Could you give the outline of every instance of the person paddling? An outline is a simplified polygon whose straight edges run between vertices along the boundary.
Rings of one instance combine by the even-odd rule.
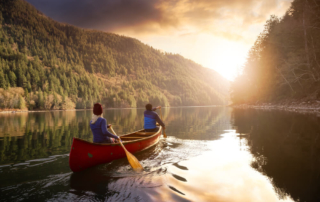
[[[107,125],[107,120],[102,117],[103,109],[101,105],[102,104],[96,103],[93,108],[93,113],[92,118],[90,122],[90,127],[93,134],[93,142],[96,143],[116,143],[116,140],[119,140],[119,137],[111,133],[106,129],[111,127],[111,124]]]
[[[159,129],[156,125],[156,121],[157,122],[165,129],[165,125],[162,121],[158,115],[155,111],[156,109],[160,109],[162,107],[160,106],[154,108],[153,109],[151,104],[148,104],[144,107],[146,107],[146,111],[144,111],[144,126],[145,132],[155,132]]]

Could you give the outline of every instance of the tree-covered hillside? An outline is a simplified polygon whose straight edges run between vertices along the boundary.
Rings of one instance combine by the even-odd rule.
[[[0,108],[20,108],[25,106],[29,109],[50,109],[91,108],[93,102],[100,102],[109,107],[140,107],[149,102],[166,106],[225,104],[227,102],[228,82],[214,71],[201,66],[176,54],[163,53],[135,39],[110,33],[91,30],[87,30],[56,22],[41,13],[28,3],[23,0],[0,0],[0,89]],[[12,89],[21,93],[13,93]]]
[[[313,100],[320,99],[320,0],[294,0],[290,8],[282,18],[273,16],[266,22],[265,29],[259,36],[251,50],[243,70],[243,74],[238,77],[232,85],[231,90],[231,96],[232,100],[235,104],[272,102],[288,100]]]

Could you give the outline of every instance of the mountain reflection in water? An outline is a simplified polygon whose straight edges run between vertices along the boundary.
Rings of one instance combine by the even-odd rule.
[[[316,133],[317,119],[312,116],[251,110],[241,110],[224,107],[187,107],[185,108],[167,108],[163,110],[166,127],[167,139],[162,138],[156,146],[135,155],[144,167],[146,172],[138,174],[133,171],[125,158],[91,168],[79,173],[71,173],[68,164],[68,156],[73,136],[92,141],[92,135],[88,124],[91,117],[91,111],[74,111],[15,114],[0,114],[0,183],[1,201],[15,200],[48,201],[161,201],[290,201],[294,200],[307,201],[316,201],[316,182],[318,171],[316,156],[318,151],[315,141]],[[104,116],[113,127],[118,134],[125,134],[143,128],[143,109],[111,109],[104,111]],[[296,132],[306,136],[295,136]]]

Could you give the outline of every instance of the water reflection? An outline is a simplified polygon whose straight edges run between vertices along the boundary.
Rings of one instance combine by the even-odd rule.
[[[91,111],[65,111],[34,113],[0,114],[0,188],[5,194],[1,196],[5,199],[16,200],[26,199],[31,200],[38,200],[37,189],[41,190],[44,195],[41,199],[67,198],[71,200],[86,199],[97,200],[106,197],[111,200],[129,197],[138,199],[139,197],[151,199],[161,193],[156,190],[146,193],[144,189],[156,188],[160,186],[173,191],[166,190],[168,199],[187,200],[181,198],[178,188],[174,184],[168,185],[164,182],[162,177],[167,174],[167,167],[171,165],[183,170],[189,169],[179,163],[195,156],[206,150],[206,143],[201,140],[216,140],[224,130],[230,128],[230,109],[211,107],[202,107],[196,108],[189,107],[187,108],[171,108],[163,109],[164,120],[167,126],[167,135],[170,136],[166,140],[162,139],[156,146],[136,155],[139,160],[145,168],[147,173],[140,177],[133,174],[125,158],[111,163],[99,166],[77,175],[71,173],[68,164],[68,156],[73,136],[92,141],[92,135],[88,124],[91,117]],[[118,134],[122,134],[141,129],[143,125],[143,109],[113,109],[104,111],[104,116],[114,127]],[[177,181],[187,183],[186,176],[173,173],[168,174]],[[116,194],[117,191],[122,193]],[[123,192],[120,190],[128,190]],[[64,194],[56,194],[62,192]]]
[[[85,111],[65,111],[34,113],[0,114],[0,165],[33,159],[47,157],[51,155],[64,154],[69,152],[73,137],[81,138],[92,142],[92,135],[88,124],[92,114],[90,110]],[[164,109],[164,120],[167,125],[167,133],[183,139],[195,139],[202,140],[218,138],[221,131],[230,127],[229,117],[225,116],[225,108],[171,108]],[[143,128],[143,109],[117,109],[115,110],[105,110],[104,115],[108,122],[113,125],[118,134],[125,134]]]
[[[230,117],[230,108],[208,107],[191,107],[189,108],[171,108],[171,113],[172,112],[166,121],[168,122],[168,128],[167,132],[170,134],[174,134],[175,137],[182,139],[205,140],[210,140],[219,139],[223,131],[231,128]]]
[[[69,152],[73,137],[78,137],[89,140],[93,138],[90,135],[90,129],[87,123],[89,113],[85,111],[81,112],[72,111],[70,112],[56,112],[36,113],[6,114],[0,115],[0,164],[4,164],[11,163],[33,159],[47,157],[51,155],[64,154]]]
[[[252,167],[269,177],[274,186],[279,198],[284,198],[288,193],[295,201],[320,201],[320,197],[318,193],[320,186],[319,180],[320,170],[320,163],[319,159],[320,151],[320,143],[319,139],[320,129],[320,119],[315,115],[307,115],[289,112],[275,111],[265,111],[249,109],[235,109],[232,114],[233,120],[233,124],[239,133],[243,135],[242,137],[247,139],[250,151],[254,157],[254,161],[251,163]]]
[[[60,201],[209,201],[291,201],[290,195],[296,200],[307,201],[311,199],[304,197],[304,191],[317,189],[309,186],[316,186],[317,162],[315,157],[318,153],[317,146],[310,150],[299,146],[301,141],[312,144],[314,142],[309,123],[316,127],[317,122],[311,123],[310,117],[292,118],[291,114],[275,114],[267,112],[233,110],[229,108],[217,107],[189,107],[164,109],[164,120],[167,126],[167,139],[162,138],[157,145],[135,155],[145,169],[145,172],[138,174],[132,171],[126,159],[120,159],[107,164],[100,165],[79,173],[71,173],[68,164],[68,155],[73,136],[92,141],[92,135],[88,124],[91,117],[91,111],[47,112],[42,113],[16,114],[0,115],[0,184],[1,200]],[[118,134],[123,134],[143,128],[143,109],[113,109],[104,111],[104,116],[114,127]],[[303,128],[308,128],[308,132],[303,136],[295,136],[297,130],[304,132]],[[301,176],[293,178],[299,171]],[[297,184],[300,179],[303,185]],[[312,177],[306,178],[310,172]],[[292,187],[302,189],[296,191]],[[291,137],[300,137],[298,140]]]

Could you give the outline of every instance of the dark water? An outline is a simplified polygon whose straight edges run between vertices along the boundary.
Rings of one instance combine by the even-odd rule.
[[[219,107],[194,107],[190,108],[164,108],[164,120],[167,125],[167,139],[162,138],[157,145],[145,151],[135,154],[146,170],[139,175],[132,171],[126,159],[121,159],[108,164],[101,165],[76,174],[71,172],[68,165],[68,156],[73,136],[92,141],[92,136],[88,123],[91,117],[91,111],[46,112],[40,113],[8,114],[0,114],[0,201],[255,201],[319,201],[320,153],[320,119],[316,116],[285,112],[235,109]],[[123,134],[143,128],[143,109],[115,109],[105,110],[104,116],[114,127],[118,134]]]

